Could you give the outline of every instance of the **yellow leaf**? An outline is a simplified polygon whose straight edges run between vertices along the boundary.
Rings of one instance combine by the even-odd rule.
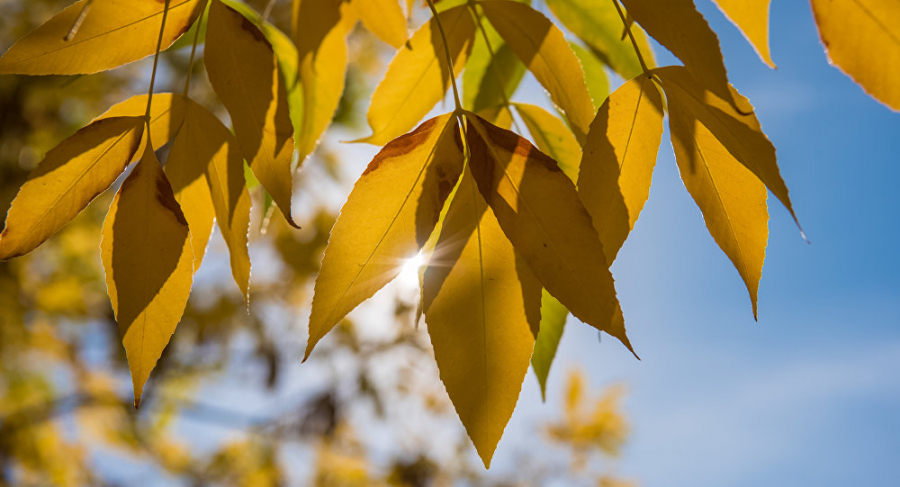
[[[671,89],[674,85],[669,79],[661,75],[668,102],[670,131],[677,162],[684,184],[701,210],[710,233],[735,266],[747,286],[752,302],[754,317],[757,317],[757,293],[763,265],[768,234],[768,213],[766,203],[767,194],[765,185],[749,170],[736,159],[717,137],[718,133],[703,120],[696,117],[689,105],[693,101],[677,89]]]
[[[367,116],[373,134],[357,141],[381,145],[408,131],[432,109],[444,96],[451,83],[450,69],[447,64],[444,46],[435,19],[431,19],[418,30],[392,60],[384,77],[374,92]],[[439,18],[444,28],[453,63],[453,78],[457,76],[465,64],[475,31],[475,25],[467,8],[464,4],[439,14]]]
[[[539,326],[541,285],[515,251],[477,188],[470,171],[466,170],[443,223],[436,249],[424,274],[424,313],[441,378],[460,418],[485,465],[489,467],[494,450],[515,407],[533,348],[534,339],[530,328]]]
[[[162,353],[182,316],[190,292],[193,274],[191,240],[187,222],[173,194],[172,189],[153,151],[152,146],[148,145],[143,155],[117,193],[104,222],[101,255],[106,275],[107,288],[126,352],[133,383],[136,408],[140,402],[143,386]]]
[[[154,93],[151,106],[149,135],[150,135],[152,147],[162,147],[175,138],[184,121],[186,110],[183,96],[170,93]],[[135,96],[117,104],[95,119],[95,121],[114,117],[143,117],[146,112],[148,95],[144,94]],[[135,151],[133,159],[139,158],[143,154],[147,139],[142,137],[139,148]],[[145,137],[148,132],[143,132]]]
[[[487,18],[535,77],[548,92],[553,102],[566,116],[579,143],[583,143],[593,116],[593,105],[584,80],[584,75],[579,62],[560,30],[544,16],[527,5],[509,0],[492,0],[478,2],[482,7]]]
[[[707,88],[721,98],[727,100],[742,113],[752,113],[752,107],[743,99],[733,99],[728,83],[727,74],[717,36],[700,13],[696,9],[692,0],[669,0],[662,2],[655,0],[621,0],[628,10],[629,14],[654,38],[682,61],[689,72]]]
[[[584,72],[586,85],[589,93],[592,99],[595,112],[607,97],[609,94],[609,81],[605,72],[603,61],[593,52],[573,42],[569,42],[570,46],[578,58]]]
[[[165,167],[165,172],[172,186],[176,199],[183,210],[191,232],[195,272],[200,266],[215,218],[230,252],[233,278],[247,301],[250,272],[250,262],[248,252],[248,237],[251,201],[244,179],[243,162],[233,135],[213,114],[197,103],[187,99],[187,114],[183,125],[174,142]]]
[[[626,80],[636,77],[643,72],[630,40],[627,36],[623,37],[624,26],[612,0],[548,0],[547,5],[553,13],[572,33],[578,37],[606,64]],[[653,52],[645,34],[639,27],[632,25],[631,30],[637,42],[645,61],[651,69],[654,65]],[[595,98],[594,101],[599,104],[604,100]]]
[[[555,298],[544,289],[541,298],[541,313],[540,330],[535,341],[533,354],[531,358],[531,364],[541,388],[542,400],[546,401],[546,387],[547,379],[561,339],[568,314],[568,310]]]
[[[631,350],[622,322],[614,319],[619,309],[612,278],[597,234],[592,225],[591,218],[579,199],[574,185],[551,159],[536,149],[526,140],[513,133],[494,126],[472,114],[466,113],[470,124],[467,137],[471,153],[470,164],[480,191],[493,210],[504,232],[545,288],[579,319],[617,338]]]
[[[99,194],[108,188],[125,169],[136,151],[141,139],[144,123],[143,118],[129,117],[117,117],[93,122],[49,151],[21,187],[8,212],[5,228],[0,236],[0,261],[29,253],[58,231],[80,212]]]
[[[521,103],[514,103],[516,110],[525,124],[539,150],[548,155],[555,160],[562,171],[573,183],[577,180],[581,156],[581,148],[574,136],[561,120],[538,106]]]
[[[138,60],[155,53],[161,24],[164,1],[93,0],[88,6],[85,0],[80,0],[72,5],[14,44],[0,59],[0,74],[19,74],[38,75],[61,74],[90,74],[110,69]],[[172,0],[169,7],[161,48],[166,48],[188,30],[206,4],[198,0]],[[66,40],[82,12],[87,7],[83,21],[70,39]]]
[[[291,216],[293,132],[284,84],[279,73],[273,49],[259,29],[239,13],[217,0],[211,4],[204,57],[211,84],[230,114],[239,147],[257,178],[281,210],[290,225],[297,227]]]
[[[359,18],[365,27],[385,42],[397,49],[401,48],[407,39],[407,30],[406,19],[398,0],[354,0],[352,4]]]
[[[309,325],[310,337],[306,352],[307,358],[317,342],[348,313],[398,275],[405,260],[415,255],[427,241],[439,218],[444,202],[455,185],[462,169],[463,158],[456,120],[448,114],[427,120],[414,131],[388,143],[370,163],[355,185],[334,226],[316,282]]]
[[[344,88],[347,59],[346,36],[355,23],[356,17],[349,3],[333,0],[293,0],[293,38],[298,50],[299,68],[299,79],[302,86],[303,112],[299,139],[297,144],[301,161],[314,150],[322,134],[330,123],[338,107]]]
[[[753,46],[760,58],[771,67],[775,68],[769,48],[769,13],[771,0],[714,0],[722,12],[738,27]]]
[[[866,92],[895,111],[900,111],[900,3],[894,0],[812,0],[812,5],[820,36],[831,61],[863,87]]]
[[[800,224],[792,206],[787,188],[778,168],[775,149],[764,133],[748,101],[729,85],[732,98],[742,105],[750,107],[749,114],[739,112],[729,103],[703,87],[682,67],[674,66],[657,69],[653,71],[663,82],[667,98],[678,98],[680,105],[709,129],[731,155],[756,175],[790,212],[799,228]]]
[[[661,96],[654,82],[648,77],[642,75],[622,85],[603,103],[592,125],[585,145],[578,182],[579,195],[589,213],[599,234],[608,263],[612,263],[635,223],[648,197],[653,173],[663,130],[663,106]]]
[[[484,32],[476,25],[477,30],[470,55],[466,61],[465,69],[462,75],[462,101],[463,107],[477,113],[483,110],[495,108],[499,105],[504,105],[511,99],[525,74],[526,68],[496,30],[481,16],[479,20]]]

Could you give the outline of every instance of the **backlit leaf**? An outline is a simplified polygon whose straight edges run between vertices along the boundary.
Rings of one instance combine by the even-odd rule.
[[[577,180],[581,158],[581,148],[574,136],[561,120],[539,106],[515,102],[514,106],[528,129],[538,149],[555,160],[562,171],[573,183]]]
[[[271,195],[289,223],[296,226],[291,216],[293,133],[284,84],[280,76],[272,47],[257,27],[240,14],[218,0],[214,0],[210,8],[205,59],[210,82],[230,114],[239,146],[258,180]]]
[[[144,136],[141,140],[139,148],[135,151],[133,159],[141,157],[144,151],[148,131],[153,147],[162,147],[174,138],[183,124],[186,111],[185,100],[182,96],[170,93],[155,93],[151,104],[150,123],[150,130],[142,132]],[[146,112],[148,95],[144,94],[134,96],[113,106],[104,113],[95,119],[94,121],[116,117],[143,117]]]
[[[123,342],[131,373],[135,397],[135,407],[139,405],[144,384],[169,341],[184,311],[191,287],[193,273],[191,239],[187,222],[173,194],[172,189],[153,151],[153,147],[148,144],[143,155],[117,193],[104,222],[101,256],[106,275],[107,288]]]
[[[83,21],[71,39],[66,40],[86,4],[86,0],[81,0],[73,4],[38,28],[18,41],[0,59],[0,74],[20,74],[37,75],[60,74],[90,74],[114,68],[143,58],[155,53],[161,24],[164,1],[93,0]],[[163,50],[169,46],[191,26],[206,4],[198,0],[171,0],[169,7],[162,43]]]
[[[512,132],[495,127],[474,115],[466,113],[470,124],[467,136],[471,153],[470,163],[480,191],[492,209],[505,233],[545,288],[579,319],[616,337],[631,349],[621,322],[613,320],[620,313],[613,282],[598,236],[592,225],[591,218],[579,199],[574,184],[559,168],[555,162],[532,146],[528,141]]]
[[[860,84],[867,93],[894,110],[900,111],[900,2],[893,0],[813,0],[812,5],[820,36],[832,63]]]
[[[752,301],[754,317],[757,317],[757,297],[768,234],[768,212],[766,204],[766,187],[755,175],[735,158],[717,137],[718,133],[695,116],[688,104],[692,102],[677,90],[669,89],[674,84],[661,76],[668,100],[670,130],[677,163],[685,186],[701,210],[710,233],[735,266],[746,284]]]
[[[604,70],[604,64],[598,56],[593,52],[571,41],[569,45],[578,58],[584,72],[586,85],[593,102],[594,111],[596,111],[609,94],[609,81]]]
[[[531,360],[531,364],[539,383],[543,400],[546,400],[546,389],[547,379],[563,333],[568,311],[562,304],[545,290],[542,290],[540,330],[534,345],[534,350]]]
[[[560,30],[544,16],[527,5],[509,0],[492,0],[478,2],[482,7],[486,16],[504,39],[550,95],[553,102],[566,116],[577,139],[582,144],[593,116],[593,105],[584,80],[584,75],[579,62]]]
[[[115,117],[93,122],[70,137],[48,152],[46,156],[31,173],[20,189],[7,214],[5,228],[0,236],[0,261],[29,253],[58,231],[90,203],[95,197],[108,188],[127,167],[139,145],[143,133],[144,119],[136,117]]]
[[[790,212],[799,228],[799,222],[790,201],[788,190],[777,165],[775,149],[764,133],[748,101],[729,85],[730,95],[742,105],[750,107],[750,114],[745,114],[737,111],[727,102],[701,86],[684,68],[675,66],[656,69],[653,73],[662,79],[668,100],[677,98],[680,106],[707,127],[732,156],[754,173]]]
[[[354,0],[352,4],[359,18],[365,27],[385,42],[397,49],[401,48],[407,39],[407,32],[406,19],[398,0]]]
[[[251,204],[250,195],[245,185],[243,160],[233,135],[213,114],[195,102],[188,100],[185,121],[174,142],[165,167],[165,172],[172,186],[175,197],[183,210],[191,231],[195,271],[200,266],[215,219],[229,249],[232,274],[243,296],[247,301],[250,272],[250,261],[248,253],[248,236]]]
[[[625,79],[631,79],[642,73],[642,68],[628,37],[623,37],[624,26],[612,0],[547,0],[547,4],[553,13],[573,34],[577,36],[607,65]],[[632,25],[631,29],[646,62],[650,68],[654,67],[653,53],[645,33],[639,27]],[[598,105],[604,100],[595,100]]]
[[[648,198],[654,169],[663,131],[663,108],[661,96],[654,82],[648,77],[643,75],[622,85],[603,103],[591,127],[584,150],[578,182],[579,195],[589,213],[599,234],[608,263],[613,262],[619,250],[628,236]]]
[[[456,120],[448,114],[428,120],[411,133],[390,142],[379,152],[356,183],[333,228],[316,283],[310,319],[310,337],[306,352],[307,358],[317,342],[348,313],[398,275],[405,260],[415,255],[427,241],[439,218],[444,202],[455,185],[462,168],[463,158]]]
[[[426,115],[444,96],[451,83],[451,73],[446,61],[444,45],[435,19],[431,19],[418,30],[404,47],[400,49],[390,64],[384,77],[374,92],[367,116],[373,134],[357,141],[381,145],[408,131]],[[475,25],[466,6],[460,6],[438,14],[448,39],[448,45],[453,61],[453,77],[457,76],[465,64],[475,31]]]
[[[301,161],[314,150],[322,134],[333,119],[343,92],[347,67],[347,55],[346,36],[357,20],[349,3],[336,0],[293,0],[293,37],[297,50],[302,97],[302,117],[298,117],[302,124],[297,145]],[[288,85],[293,82],[288,77]]]
[[[519,258],[478,189],[470,173],[466,170],[443,223],[436,249],[424,274],[424,312],[441,378],[460,418],[485,465],[489,467],[494,450],[515,407],[533,348],[534,338],[530,329],[539,326],[541,286],[526,264]]]
[[[696,10],[693,0],[669,0],[662,2],[654,0],[620,0],[626,7],[629,13],[650,35],[682,61],[689,72],[707,88],[721,98],[727,100],[743,113],[752,113],[752,107],[742,99],[733,99],[728,83],[727,74],[717,36],[700,13]]]
[[[762,60],[771,67],[776,68],[772,60],[769,45],[769,13],[771,0],[714,0],[720,9],[742,32],[752,45]]]
[[[462,102],[464,107],[476,113],[482,110],[495,107],[509,101],[519,85],[526,71],[525,66],[488,21],[480,18],[484,33],[476,26],[477,30],[471,53],[468,58],[462,77]]]

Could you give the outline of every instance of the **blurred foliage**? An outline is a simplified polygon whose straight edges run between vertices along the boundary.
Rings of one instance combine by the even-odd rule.
[[[302,230],[292,230],[277,217],[261,233],[263,215],[256,214],[251,239],[255,262],[250,310],[229,282],[225,244],[215,235],[178,332],[159,363],[140,411],[133,408],[126,360],[108,301],[98,254],[101,221],[115,191],[107,191],[56,236],[30,255],[0,263],[0,485],[248,485],[389,486],[541,484],[551,479],[587,485],[625,486],[597,469],[599,458],[616,454],[628,433],[617,404],[622,390],[612,390],[597,400],[585,399],[583,379],[572,376],[561,422],[544,427],[546,442],[533,443],[503,480],[487,474],[479,463],[438,378],[427,336],[413,324],[418,296],[381,295],[393,323],[376,336],[363,335],[346,319],[306,366],[299,367],[306,331],[298,316],[307,316],[312,285],[336,213],[327,195],[347,190],[336,142],[327,138],[297,177],[296,194],[302,195]],[[0,76],[0,206],[7,207],[28,173],[50,148],[111,105],[145,89],[148,63],[142,61],[108,73],[76,77]],[[351,67],[344,98],[335,120],[340,129],[352,130],[362,125],[361,107],[385,64],[384,45],[360,28],[350,38]],[[58,11],[66,2],[55,0],[0,0],[0,46],[7,46]],[[187,74],[189,47],[170,51],[162,57],[161,90],[178,90]],[[290,4],[280,1],[271,12],[271,19],[284,30]],[[197,82],[192,97],[210,107],[216,96]],[[543,452],[555,448],[562,456],[555,462]],[[262,208],[263,195],[256,193],[253,207]],[[193,76],[204,76],[201,63],[195,63]],[[265,1],[247,2],[262,12]]]

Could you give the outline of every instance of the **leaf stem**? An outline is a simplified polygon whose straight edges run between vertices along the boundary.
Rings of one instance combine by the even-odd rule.
[[[613,3],[623,23],[626,32],[631,42],[643,71],[646,75],[652,77],[643,57],[635,38],[631,30],[630,25],[626,18],[618,0],[611,0]]]
[[[444,30],[437,11],[432,0],[426,0],[432,12],[433,17],[438,27],[442,39],[450,76],[454,96],[455,106],[455,113],[458,118],[461,114],[463,109],[460,100],[458,88],[456,83],[453,63],[451,54],[449,49],[447,37]]]
[[[189,97],[189,91],[191,82],[196,49],[202,24],[207,8],[204,8],[201,12],[196,23],[197,29],[193,40],[190,57],[188,66],[185,86],[183,95],[184,99]],[[208,1],[207,6],[208,8]]]
[[[149,142],[150,128],[150,118],[152,99],[158,63],[168,10],[169,10],[170,0],[165,0],[163,13],[156,51],[154,57],[153,65],[148,93],[148,101],[145,116],[145,120],[147,127],[147,139]]]

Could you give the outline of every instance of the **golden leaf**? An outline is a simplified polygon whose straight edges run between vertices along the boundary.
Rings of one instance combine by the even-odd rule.
[[[210,82],[231,116],[237,141],[254,174],[282,212],[289,224],[297,226],[291,217],[293,134],[286,93],[272,47],[259,29],[239,13],[218,0],[213,0],[210,10],[204,59],[208,70]]]
[[[397,49],[401,48],[407,39],[407,31],[406,20],[398,0],[353,0],[352,5],[364,26],[382,40]]]
[[[0,74],[48,75],[53,74],[90,74],[114,68],[146,57],[156,52],[164,5],[163,1],[94,0],[88,7],[86,0],[79,0],[13,45],[0,59]],[[169,6],[161,48],[165,49],[187,31],[205,6],[200,0],[172,0]],[[88,8],[80,26],[73,29],[84,8]]]
[[[381,145],[408,131],[428,113],[444,96],[451,83],[451,76],[456,77],[465,65],[475,31],[475,25],[467,7],[462,5],[438,14],[448,39],[447,44],[453,59],[453,74],[449,70],[445,53],[444,42],[437,27],[437,19],[432,19],[416,31],[405,47],[399,50],[391,62],[385,75],[374,92],[366,118],[374,134],[356,141]]]
[[[117,193],[104,222],[101,256],[106,275],[107,288],[126,352],[133,383],[136,408],[140,403],[143,386],[162,353],[182,316],[191,288],[193,272],[191,242],[188,224],[151,146],[147,145],[143,155]]]
[[[387,144],[370,163],[353,188],[332,231],[316,284],[310,319],[310,336],[305,359],[316,343],[348,313],[398,275],[405,260],[415,255],[425,244],[435,227],[446,199],[455,185],[462,169],[463,158],[456,119],[448,114],[427,120],[414,131]]]
[[[135,153],[142,138],[144,119],[136,117],[116,117],[93,122],[53,148],[31,173],[20,189],[8,212],[5,227],[0,237],[0,261],[29,253],[58,231],[81,211],[99,194],[108,188],[125,169]]]
[[[490,466],[492,455],[516,404],[535,341],[530,329],[539,327],[541,285],[513,248],[478,189],[470,172],[465,170],[443,224],[438,242],[424,275],[424,312],[441,378],[460,418],[486,467]]]
[[[771,0],[714,0],[720,9],[742,32],[754,48],[761,59],[771,67],[776,68],[772,60],[769,45],[769,13]]]

